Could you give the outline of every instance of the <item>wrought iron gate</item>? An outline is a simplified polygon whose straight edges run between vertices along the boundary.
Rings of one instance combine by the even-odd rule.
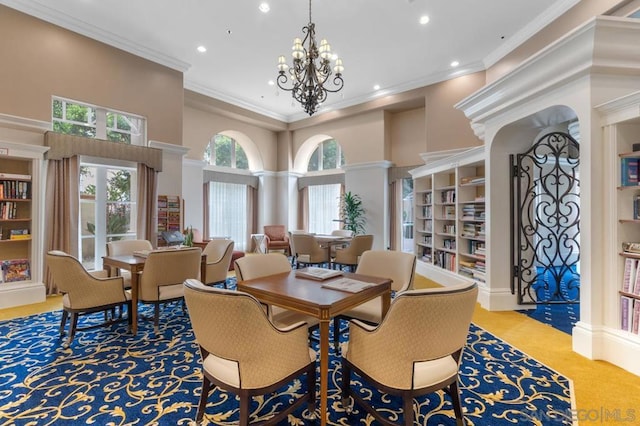
[[[517,293],[518,304],[574,303],[579,301],[580,278],[579,273],[579,241],[580,219],[579,178],[579,143],[568,134],[561,132],[552,132],[542,137],[526,152],[510,156],[512,168],[511,189],[512,234],[511,253],[513,261],[511,291]]]

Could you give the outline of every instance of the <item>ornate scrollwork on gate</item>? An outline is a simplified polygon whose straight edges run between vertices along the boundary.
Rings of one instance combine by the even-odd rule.
[[[579,173],[579,144],[568,133],[554,132],[541,137],[526,153],[516,154],[513,167],[515,236],[514,245],[514,279],[516,284],[519,304],[554,303],[570,303],[579,301],[580,282],[578,268],[580,253],[579,240],[580,226]]]

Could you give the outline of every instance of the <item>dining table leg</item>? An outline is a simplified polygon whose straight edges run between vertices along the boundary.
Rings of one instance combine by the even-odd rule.
[[[138,313],[138,299],[139,283],[138,285],[139,277],[139,271],[132,267],[131,276],[131,313],[130,311],[131,319],[131,331],[133,335],[137,334],[137,327],[138,323],[137,319]]]
[[[328,407],[328,379],[329,351],[329,323],[330,319],[321,319],[319,324],[320,334],[320,425],[323,426],[327,425]]]

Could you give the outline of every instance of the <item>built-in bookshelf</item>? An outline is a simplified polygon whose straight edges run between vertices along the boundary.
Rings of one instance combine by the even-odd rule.
[[[485,224],[486,220],[485,195],[484,148],[476,148],[434,161],[411,171],[414,181],[415,219],[414,237],[416,254],[424,275],[435,280],[446,279],[441,273],[454,274],[461,279],[485,282],[487,250],[485,243]]]
[[[621,330],[629,332],[638,335],[640,327],[640,252],[634,253],[623,251],[621,254],[624,260],[624,269],[620,293],[620,326]]]
[[[177,231],[182,232],[182,202],[180,196],[174,195],[159,195],[157,201],[157,230],[158,234],[157,247],[167,246],[166,242],[162,237],[162,232],[167,231]]]
[[[0,267],[0,308],[43,302],[46,296],[45,286],[42,281],[42,258],[43,244],[42,225],[43,217],[41,209],[44,154],[48,147],[27,145],[4,141],[0,141]]]

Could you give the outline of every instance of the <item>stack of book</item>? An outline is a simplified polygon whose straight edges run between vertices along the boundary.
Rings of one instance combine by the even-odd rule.
[[[639,167],[639,159],[634,157],[625,157],[621,159],[621,186],[637,186],[639,183],[638,175]]]
[[[31,238],[30,231],[27,229],[11,229],[9,233],[9,236],[10,240],[27,240]]]
[[[625,261],[623,280],[620,298],[620,311],[621,329],[635,334],[639,334],[640,322],[640,275],[639,260],[628,256]]]
[[[31,280],[30,269],[30,263],[28,259],[15,259],[11,260],[6,260],[2,261],[2,279],[4,283]]]

